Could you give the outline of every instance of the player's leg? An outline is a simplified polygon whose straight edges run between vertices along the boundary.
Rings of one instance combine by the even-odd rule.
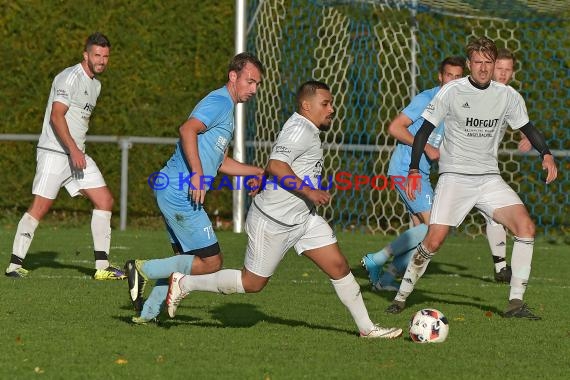
[[[360,287],[350,270],[347,260],[342,254],[332,230],[326,221],[321,216],[311,216],[306,224],[305,234],[295,245],[296,251],[313,261],[330,279],[337,296],[349,311],[353,318],[362,337],[375,338],[397,338],[402,334],[402,330],[398,328],[385,328],[375,325],[371,320],[361,294]]]
[[[180,273],[176,273],[171,276],[169,292],[167,302],[169,315],[173,317],[181,300],[193,291],[204,291],[227,294],[238,293],[251,293],[261,291],[266,285],[278,266],[287,251],[298,238],[302,232],[299,227],[284,226],[262,214],[257,208],[251,206],[246,219],[246,229],[248,236],[248,243],[244,263],[244,267],[241,271],[234,269],[224,269],[214,273],[201,276],[184,276]]]
[[[374,290],[382,273],[381,268],[391,256],[396,257],[407,252],[411,249],[417,246],[427,233],[427,226],[425,225],[429,220],[429,214],[433,197],[433,190],[428,178],[422,178],[422,182],[421,191],[413,201],[408,199],[404,190],[397,186],[395,188],[398,192],[400,198],[412,216],[414,226],[404,232],[388,245],[378,252],[366,255],[362,258],[361,262],[363,266],[368,272],[371,283]]]
[[[105,182],[101,172],[92,158],[86,155],[86,168],[82,170],[72,170],[72,179],[65,184],[66,189],[72,197],[82,195],[86,197],[91,201],[93,208],[91,222],[91,228],[94,250],[95,271],[94,278],[98,280],[119,280],[127,278],[122,270],[110,264],[109,259],[111,235],[111,221],[113,202],[113,197]]]
[[[513,234],[514,241],[511,261],[512,273],[510,285],[509,303],[503,316],[533,319],[541,319],[533,314],[523,302],[523,298],[530,276],[534,244],[535,226],[522,202],[516,193],[499,177],[493,182],[489,183],[489,187],[485,193],[490,195],[484,199],[481,206],[486,213],[492,213],[493,219],[507,227]]]
[[[486,235],[489,245],[494,265],[494,275],[495,281],[500,282],[509,283],[511,276],[511,268],[506,261],[506,233],[505,229],[502,225],[497,223],[489,216],[482,212],[480,212],[483,216],[486,222]]]
[[[417,246],[405,253],[395,257],[385,270],[383,270],[377,283],[374,285],[373,290],[380,291],[392,291],[397,292],[400,286],[400,283],[396,281],[396,278],[403,276],[411,259],[416,249]],[[427,225],[426,227],[426,233],[427,231]]]
[[[430,223],[426,237],[417,247],[408,265],[401,284],[393,303],[387,308],[386,313],[399,313],[404,309],[406,300],[413,290],[418,280],[424,273],[431,259],[444,242],[451,226],[458,226],[475,204],[479,196],[476,179],[464,176],[449,174],[444,174],[439,177],[436,189],[430,219]]]
[[[47,214],[58,194],[59,190],[64,182],[69,178],[71,173],[67,156],[63,154],[53,153],[41,150],[38,150],[36,157],[37,164],[35,176],[33,181],[32,192],[34,198],[30,207],[24,214],[19,222],[13,243],[13,250],[8,267],[5,272],[6,276],[18,278],[19,277],[24,277],[29,273],[22,266],[34,236],[35,231],[41,219]]]

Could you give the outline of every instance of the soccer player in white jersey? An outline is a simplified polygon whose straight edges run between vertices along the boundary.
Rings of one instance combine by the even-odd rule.
[[[398,195],[410,214],[413,226],[401,234],[393,241],[378,252],[367,254],[362,258],[361,262],[367,272],[374,291],[397,291],[400,285],[395,281],[396,277],[402,275],[406,268],[414,249],[425,236],[427,232],[433,196],[433,189],[429,177],[432,160],[437,160],[439,156],[438,148],[442,139],[443,125],[439,125],[431,134],[420,162],[420,170],[423,175],[422,180],[421,193],[412,201],[406,197],[405,190],[397,186]],[[462,77],[465,69],[465,58],[457,56],[447,57],[440,63],[438,73],[439,86],[424,91],[414,97],[411,101],[391,123],[388,128],[390,135],[397,139],[398,143],[391,155],[388,171],[389,175],[401,178],[407,176],[411,157],[411,146],[415,135],[423,123],[422,112],[444,84]],[[383,272],[382,267],[392,255],[393,259]]]
[[[494,265],[494,278],[496,282],[510,283],[512,271],[506,260],[506,233],[505,228],[483,212],[480,211],[486,222],[486,233],[490,248]],[[509,49],[498,49],[493,75],[493,80],[508,85],[511,81],[515,73],[515,65],[516,61],[514,55]],[[533,148],[526,135],[522,134],[521,139],[518,144],[518,149],[522,152],[527,152]]]
[[[299,255],[306,256],[328,275],[336,294],[352,315],[362,338],[398,338],[402,333],[402,329],[380,327],[371,321],[361,295],[360,288],[339,248],[334,232],[325,220],[316,213],[316,207],[330,203],[330,193],[320,189],[318,185],[323,163],[323,151],[320,133],[330,129],[334,111],[331,92],[326,84],[318,81],[308,81],[301,85],[297,93],[297,110],[284,125],[274,144],[266,170],[278,186],[265,189],[255,197],[247,215],[246,228],[249,237],[243,270],[226,269],[210,274],[197,276],[175,273],[171,276],[167,303],[169,315],[173,318],[179,303],[190,291],[206,291],[226,294],[259,292],[264,288],[288,250],[293,246]]]
[[[122,279],[126,277],[123,272],[109,263],[109,254],[111,230],[110,224],[113,202],[113,198],[96,163],[85,152],[85,142],[91,116],[96,105],[101,89],[101,84],[95,76],[104,72],[108,63],[111,45],[107,37],[98,32],[89,36],[86,41],[81,62],[65,69],[57,75],[53,81],[45,113],[42,131],[37,148],[37,166],[32,191],[34,198],[32,204],[19,222],[13,244],[13,252],[5,274],[10,277],[24,277],[29,273],[22,266],[40,220],[46,215],[56,198],[61,187],[65,187],[72,197],[80,195],[86,196],[94,205],[91,222],[96,270],[94,276],[96,280]]]
[[[419,174],[419,162],[430,133],[443,120],[445,124],[443,141],[440,147],[439,174],[427,235],[417,248],[407,268],[398,292],[393,302],[387,309],[387,313],[399,313],[404,309],[406,300],[425,271],[431,259],[442,245],[451,227],[459,226],[471,209],[475,207],[490,216],[497,222],[507,227],[514,234],[514,240],[511,263],[512,271],[508,304],[502,315],[507,318],[541,319],[522,301],[530,277],[535,231],[535,226],[520,198],[500,176],[497,159],[498,148],[507,124],[514,130],[521,130],[540,154],[543,169],[547,171],[546,184],[550,183],[557,178],[557,167],[543,135],[529,121],[524,100],[520,94],[511,87],[492,80],[497,53],[496,43],[484,36],[470,41],[467,47],[468,66],[471,73],[468,77],[451,82],[444,86],[422,114],[425,120],[414,139],[409,175],[415,177],[406,182],[407,195],[411,199],[415,198],[415,179]]]

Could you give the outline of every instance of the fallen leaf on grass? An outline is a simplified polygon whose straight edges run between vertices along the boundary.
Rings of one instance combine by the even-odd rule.
[[[485,316],[489,318],[493,317],[493,313],[490,311],[486,311],[485,314]]]
[[[119,365],[127,364],[129,362],[126,359],[122,358],[117,358],[119,359],[115,360],[115,363]]]
[[[39,374],[43,374],[45,371],[39,367],[35,367],[34,370],[35,373]]]

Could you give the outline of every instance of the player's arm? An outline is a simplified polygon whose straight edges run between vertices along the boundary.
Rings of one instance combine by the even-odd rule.
[[[226,151],[226,154],[219,169],[221,173],[234,176],[247,176],[247,184],[250,190],[249,195],[253,196],[258,193],[263,179],[264,169],[257,166],[250,165],[239,162],[232,158],[228,157]]]
[[[415,191],[419,189],[419,180],[421,176],[419,170],[419,163],[431,132],[436,128],[433,124],[425,119],[422,125],[416,134],[412,145],[412,149],[410,167],[408,177],[406,184],[406,193],[409,199],[414,200],[415,198]]]
[[[269,175],[274,176],[276,182],[283,185],[282,187],[298,194],[310,200],[314,205],[321,205],[329,203],[331,197],[328,192],[318,189],[314,189],[304,183],[294,172],[288,163],[275,159],[270,159],[265,170]]]
[[[388,129],[389,134],[400,142],[408,146],[412,146],[414,140],[414,136],[409,132],[408,128],[413,124],[413,120],[410,119],[406,114],[402,112],[391,122]],[[437,160],[439,157],[439,150],[426,143],[424,150],[426,154],[430,160]]]
[[[520,130],[528,139],[532,145],[539,153],[542,160],[542,168],[547,171],[547,177],[545,182],[548,184],[555,180],[557,176],[557,167],[554,158],[547,145],[546,140],[541,132],[529,121],[527,124],[520,128]]]
[[[203,204],[206,194],[206,190],[201,187],[200,180],[204,174],[199,154],[198,145],[198,134],[202,133],[206,130],[206,126],[199,120],[195,118],[190,118],[179,127],[180,141],[186,160],[189,164],[193,174],[190,179],[191,187],[190,185],[189,192],[190,196],[193,201],[198,204]]]
[[[51,126],[61,142],[68,150],[72,164],[77,169],[85,169],[86,165],[85,155],[78,147],[70,133],[68,125],[65,116],[69,108],[68,106],[63,103],[55,101],[52,104],[50,119]]]

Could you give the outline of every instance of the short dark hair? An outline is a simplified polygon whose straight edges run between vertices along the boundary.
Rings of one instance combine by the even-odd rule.
[[[310,80],[305,82],[298,88],[296,96],[296,101],[298,110],[302,109],[302,102],[307,98],[315,95],[317,90],[320,89],[330,91],[329,86],[323,82],[318,81],[314,80]]]
[[[444,67],[448,65],[452,66],[461,67],[463,71],[466,69],[466,60],[464,57],[460,56],[451,56],[447,57],[440,63],[439,68],[439,73],[442,74],[444,73]]]
[[[473,53],[478,52],[481,54],[490,58],[494,61],[497,59],[497,49],[496,45],[493,40],[486,37],[480,37],[471,40],[468,44],[466,48],[467,58],[471,59]]]
[[[502,59],[509,59],[513,61],[513,65],[514,67],[516,63],[516,59],[513,52],[510,50],[506,48],[499,48],[497,54],[497,60]]]
[[[107,47],[111,48],[111,44],[108,38],[103,34],[99,32],[96,32],[92,34],[86,39],[84,50],[84,51],[88,51],[93,45],[103,47]]]
[[[234,56],[229,64],[228,70],[228,74],[232,71],[239,73],[243,70],[247,63],[251,63],[253,65],[259,70],[261,74],[264,74],[264,69],[263,65],[259,59],[253,54],[248,52],[244,52],[238,54]]]

